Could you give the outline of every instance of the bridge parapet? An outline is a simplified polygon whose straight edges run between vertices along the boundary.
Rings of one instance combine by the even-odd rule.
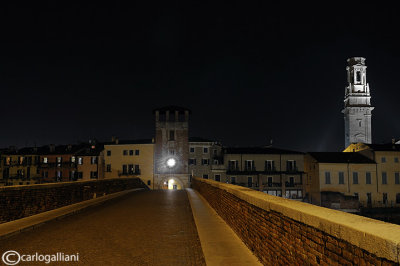
[[[0,187],[0,223],[4,223],[47,211],[70,205],[76,203],[113,193],[136,188],[141,188],[148,189],[146,185],[138,178],[111,178],[107,179],[85,181],[65,182],[18,186],[14,186]]]
[[[400,226],[339,211],[316,206],[310,204],[273,196],[246,188],[205,179],[193,178],[192,183],[193,188],[201,194],[260,260],[264,265],[277,264],[341,264],[345,265],[358,264],[365,265],[369,263],[375,265],[398,265],[400,261]]]

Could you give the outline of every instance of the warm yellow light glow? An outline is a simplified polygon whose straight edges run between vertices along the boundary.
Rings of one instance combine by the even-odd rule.
[[[174,189],[175,180],[174,179],[170,179],[168,182],[168,189]]]

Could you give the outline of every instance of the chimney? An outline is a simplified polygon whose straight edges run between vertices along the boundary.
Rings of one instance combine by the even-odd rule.
[[[394,138],[392,138],[392,144],[395,144],[396,143],[396,139]]]
[[[111,142],[115,142],[116,137],[114,136],[111,137]]]
[[[50,144],[49,147],[50,152],[55,152],[55,144]]]
[[[115,144],[119,144],[119,139],[117,138],[115,138]]]

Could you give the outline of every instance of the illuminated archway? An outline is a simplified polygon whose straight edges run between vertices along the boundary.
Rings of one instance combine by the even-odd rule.
[[[178,179],[174,177],[172,177],[165,179],[163,182],[163,189],[174,190],[179,190],[184,188],[181,181]]]

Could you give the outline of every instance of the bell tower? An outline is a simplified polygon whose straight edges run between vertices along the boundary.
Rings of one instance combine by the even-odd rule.
[[[366,71],[367,67],[365,64],[365,58],[361,57],[353,57],[348,59],[347,60],[348,66],[346,67],[347,73],[347,79],[348,85],[345,89],[344,109],[341,111],[344,115],[345,125],[345,147],[348,147],[350,144],[360,142],[369,144],[372,142],[371,127],[371,117],[373,108],[370,101],[371,97],[370,92],[369,85],[366,80]]]

